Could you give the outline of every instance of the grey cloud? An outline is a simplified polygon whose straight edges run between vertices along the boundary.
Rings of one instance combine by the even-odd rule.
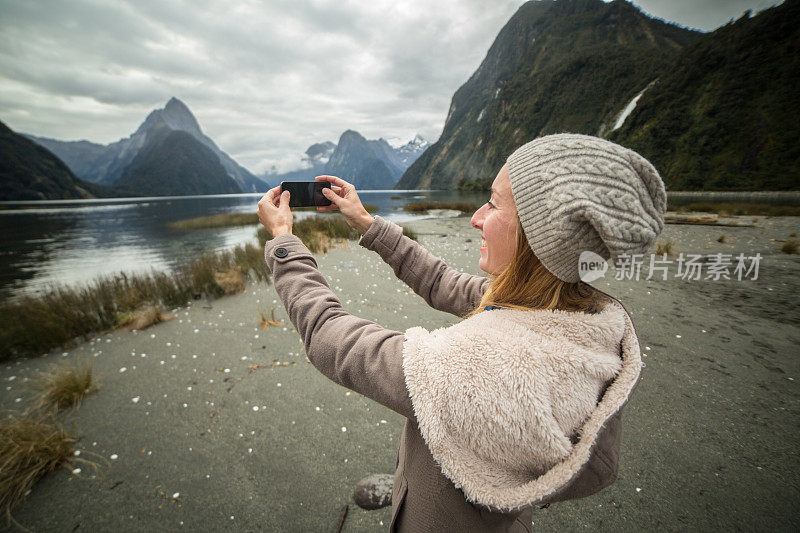
[[[368,137],[409,137],[418,132],[434,141],[443,125],[452,94],[480,64],[497,33],[522,2],[518,0],[358,1],[324,0],[290,1],[131,0],[108,3],[99,0],[43,1],[7,0],[0,2],[0,120],[21,131],[63,139],[85,138],[98,142],[111,142],[131,133],[152,108],[163,106],[171,95],[184,100],[216,143],[249,169],[262,170],[274,163],[295,160],[310,144],[327,139],[335,141],[344,129],[356,129]],[[640,0],[647,13],[666,18],[685,16],[694,21],[725,12],[723,22],[761,0]],[[699,26],[705,23],[677,20],[683,24]],[[736,4],[733,14],[723,4]]]

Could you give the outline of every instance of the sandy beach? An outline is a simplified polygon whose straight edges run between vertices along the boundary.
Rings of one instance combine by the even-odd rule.
[[[343,506],[350,504],[343,531],[388,530],[390,508],[367,512],[353,504],[353,486],[368,474],[393,472],[403,417],[328,380],[307,362],[302,345],[271,285],[250,285],[245,293],[212,301],[198,300],[172,320],[138,332],[114,332],[71,348],[0,364],[0,407],[20,410],[32,396],[27,383],[54,364],[90,362],[102,390],[90,395],[67,423],[80,438],[76,446],[83,457],[100,462],[97,473],[84,466],[78,475],[66,467],[41,479],[13,517],[32,531],[336,531]],[[646,264],[639,279],[617,280],[613,269],[591,284],[617,297],[631,313],[643,347],[646,366],[639,386],[625,412],[619,478],[615,484],[591,498],[551,505],[534,513],[535,531],[620,530],[796,530],[800,525],[800,491],[797,434],[800,423],[800,300],[800,256],[780,253],[781,242],[800,231],[800,217],[747,217],[754,227],[667,225],[659,240],[672,240],[674,253],[761,256],[757,279],[719,279],[688,280],[677,277],[677,257],[668,267],[669,279],[646,279]],[[417,325],[432,329],[453,324],[460,319],[429,308],[376,255],[353,242],[316,257],[321,270],[349,312],[400,332]],[[454,267],[477,275],[480,237],[465,217],[420,220],[408,225],[419,234],[419,242]],[[271,312],[285,325],[258,330],[259,311]]]

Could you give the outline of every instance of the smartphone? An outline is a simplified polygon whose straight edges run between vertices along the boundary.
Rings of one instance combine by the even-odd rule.
[[[286,190],[290,191],[290,196],[289,207],[329,206],[332,202],[322,194],[322,188],[330,188],[330,182],[310,181],[283,181],[281,184],[281,192]]]

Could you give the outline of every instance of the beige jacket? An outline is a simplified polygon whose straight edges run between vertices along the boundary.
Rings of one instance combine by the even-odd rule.
[[[606,294],[606,306],[598,315],[543,310],[531,311],[501,310],[486,311],[452,326],[430,332],[418,326],[402,333],[347,314],[319,271],[312,256],[296,236],[283,235],[266,242],[265,255],[277,291],[305,345],[308,358],[325,376],[407,417],[398,452],[392,500],[392,531],[529,531],[535,506],[593,494],[616,480],[620,433],[620,412],[639,381],[642,352],[630,316],[621,304]],[[379,253],[399,277],[435,308],[461,317],[476,306],[489,280],[453,270],[412,240],[402,236],[402,228],[378,216],[359,243]]]

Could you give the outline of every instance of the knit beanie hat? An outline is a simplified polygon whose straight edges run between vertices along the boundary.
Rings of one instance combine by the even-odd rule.
[[[516,150],[507,160],[512,191],[519,217],[532,250],[546,268],[559,279],[573,283],[580,281],[578,265],[580,254],[588,250],[615,262],[621,254],[645,254],[663,229],[666,195],[664,184],[654,166],[636,152],[601,138],[577,134],[556,134],[535,139]]]

